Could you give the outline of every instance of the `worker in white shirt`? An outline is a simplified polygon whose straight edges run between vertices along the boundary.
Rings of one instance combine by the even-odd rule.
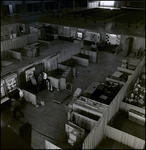
[[[21,101],[24,97],[23,91],[19,88],[17,88],[19,91],[19,100]]]
[[[19,87],[15,88],[19,90],[19,99],[21,102],[21,107],[24,108],[25,106],[25,102],[24,95],[23,91],[19,88],[17,88]]]
[[[43,74],[43,86],[45,90],[46,88],[46,83],[47,75],[44,71]]]

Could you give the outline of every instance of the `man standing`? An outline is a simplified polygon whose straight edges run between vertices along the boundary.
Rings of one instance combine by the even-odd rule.
[[[39,74],[38,79],[39,90],[41,91],[42,89],[42,83],[43,79],[41,74]]]
[[[23,118],[24,116],[24,115],[22,111],[21,110],[21,106],[20,101],[13,98],[11,100],[11,109],[13,112],[13,117],[16,118],[16,113],[19,112],[22,116]]]
[[[35,77],[32,77],[31,81],[32,83],[33,92],[37,93],[37,83]]]
[[[45,90],[46,88],[46,83],[47,75],[44,71],[43,74],[43,86]]]

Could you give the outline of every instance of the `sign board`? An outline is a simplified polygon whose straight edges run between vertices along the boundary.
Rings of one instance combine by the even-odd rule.
[[[6,84],[7,92],[9,93],[13,91],[13,89],[14,91],[17,86],[18,86],[18,82],[17,75],[15,72],[14,74],[12,74],[4,78]]]
[[[25,71],[26,81],[32,80],[31,79],[34,75],[35,67],[32,68]]]

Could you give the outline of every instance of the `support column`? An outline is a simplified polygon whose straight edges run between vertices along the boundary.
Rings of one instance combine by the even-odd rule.
[[[44,0],[41,0],[41,12],[45,11]]]
[[[23,0],[22,5],[22,12],[21,10],[22,15],[25,15],[27,11],[27,7],[26,2],[27,1]]]
[[[32,5],[32,13],[34,10],[33,9],[34,5],[33,7],[33,2],[31,3]]]
[[[6,14],[5,13],[4,7],[4,3],[5,2],[1,1],[1,17],[5,17]]]
[[[58,10],[60,10],[60,0],[58,2]]]
[[[73,9],[75,9],[75,0],[73,0]]]
[[[16,14],[16,8],[15,4],[11,5],[13,6],[13,13]]]

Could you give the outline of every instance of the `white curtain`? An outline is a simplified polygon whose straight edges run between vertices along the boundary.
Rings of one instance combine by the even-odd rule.
[[[82,115],[75,112],[71,112],[74,113],[70,116],[74,117],[70,119],[74,122],[76,122],[74,123],[85,129],[90,130],[92,129],[97,122],[98,121],[94,120]]]
[[[12,39],[12,49],[20,48],[20,41],[21,41],[19,37],[18,37],[14,39]]]
[[[58,59],[58,55],[56,55],[51,58],[46,59],[45,62],[45,68],[46,72],[57,69]]]
[[[18,35],[18,31],[17,24],[10,24],[9,26],[8,24],[9,33],[10,35],[12,30],[14,34],[15,32],[17,36]]]
[[[102,140],[105,134],[105,128],[107,123],[108,113],[108,108],[103,115],[98,121],[92,129],[91,131],[86,138],[83,143],[83,149],[94,149]]]
[[[33,94],[23,89],[22,89],[24,96],[25,100],[32,103],[32,104],[37,105],[36,97],[37,96]]]
[[[38,33],[31,33],[33,34],[28,34],[27,41],[28,44],[35,43],[38,39]]]
[[[71,36],[71,31],[70,27],[64,27],[63,30],[63,35],[67,36]]]
[[[63,35],[63,26],[58,26],[58,33],[59,35]]]
[[[51,58],[50,63],[50,70],[54,70],[57,69],[57,64],[58,64],[57,60],[58,56],[53,56],[55,57]]]
[[[32,43],[37,42],[38,38],[38,35],[35,33],[36,34],[32,34],[20,36],[14,39],[12,39],[1,41],[1,58],[4,59],[9,57],[9,53],[8,50],[19,48],[23,47],[24,45]]]
[[[121,44],[121,50],[124,51],[125,49],[125,44],[126,38],[130,37],[126,35],[121,35],[120,46]]]
[[[140,49],[141,47],[144,51],[145,47],[145,38],[138,37],[137,36],[135,40],[134,38],[133,46],[133,50],[132,51],[134,52]]]
[[[1,59],[5,59],[9,57],[9,53],[8,50],[12,48],[12,45],[11,40],[7,40],[5,41],[1,41]]]
[[[58,147],[50,142],[46,140],[45,141],[45,149],[62,149]]]
[[[145,141],[141,139],[129,134],[114,128],[107,125],[106,128],[106,130],[105,135],[110,138],[116,141],[118,141],[118,142],[131,147],[135,149],[144,149],[145,145]]]
[[[76,54],[79,53],[80,53],[80,48],[83,47],[83,41],[81,41],[77,43],[73,43],[75,44],[67,49],[62,50],[59,54],[58,61],[58,63],[60,63],[67,60],[71,58],[71,56]]]

